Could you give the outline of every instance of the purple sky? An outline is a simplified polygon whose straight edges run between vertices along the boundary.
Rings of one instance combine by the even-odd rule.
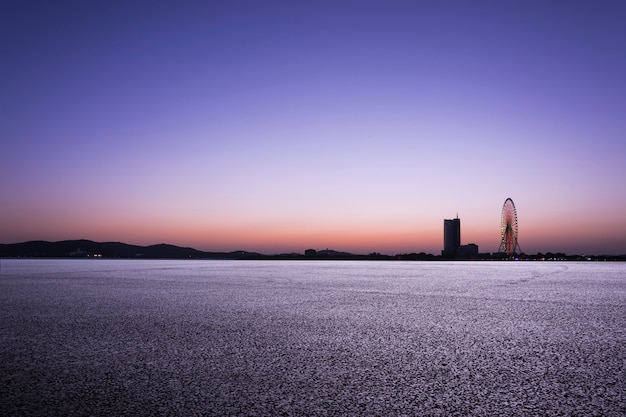
[[[0,86],[0,243],[79,238],[145,244],[165,242],[207,250],[252,250],[271,253],[330,248],[361,253],[441,252],[444,218],[461,217],[462,243],[476,243],[484,253],[498,250],[500,211],[506,197],[512,197],[518,210],[521,249],[528,253],[555,251],[591,254],[625,254],[626,242],[626,2],[592,1],[483,2],[431,1],[317,1],[97,2],[7,1],[0,6],[1,81]]]

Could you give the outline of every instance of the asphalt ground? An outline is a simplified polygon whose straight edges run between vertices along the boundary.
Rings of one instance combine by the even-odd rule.
[[[171,416],[341,416],[626,416],[626,265],[602,263],[529,263],[501,262],[473,263],[369,262],[64,261],[0,260],[0,416]]]

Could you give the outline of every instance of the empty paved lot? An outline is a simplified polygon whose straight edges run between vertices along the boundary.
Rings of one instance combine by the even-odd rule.
[[[626,265],[581,263],[465,263],[373,262],[69,261],[2,260],[0,266],[0,415],[243,415],[381,415],[623,416],[626,412]]]

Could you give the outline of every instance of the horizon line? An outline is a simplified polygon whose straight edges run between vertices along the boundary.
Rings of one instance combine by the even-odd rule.
[[[187,249],[202,253],[223,254],[234,254],[239,252],[243,254],[266,256],[283,256],[296,255],[305,256],[307,251],[324,252],[326,251],[355,256],[384,256],[391,257],[405,255],[429,255],[435,257],[446,257],[445,255],[422,251],[414,251],[402,253],[386,254],[374,250],[367,253],[355,253],[342,250],[337,250],[327,247],[323,249],[308,248],[301,252],[295,251],[291,251],[275,253],[266,253],[241,249],[233,250],[202,250],[189,246],[184,246],[163,242],[146,245],[128,243],[121,241],[96,241],[89,239],[82,238],[80,239],[66,239],[55,241],[37,239],[11,243],[0,243],[0,245],[10,246],[13,245],[20,245],[39,242],[44,243],[54,244],[66,242],[81,242],[81,241],[98,244],[119,244],[129,246],[135,246],[141,248],[148,248],[163,245],[183,249]],[[517,253],[516,255],[534,256],[551,254],[553,255],[587,257],[625,257],[626,254],[609,254],[589,255],[577,253],[568,253],[560,251],[555,252],[551,251],[543,252],[539,251],[534,254],[523,252]],[[479,252],[477,256],[494,256],[503,252]]]

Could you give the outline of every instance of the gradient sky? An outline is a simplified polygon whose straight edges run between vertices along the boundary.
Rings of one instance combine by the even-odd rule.
[[[215,251],[247,250],[274,253],[330,248],[358,253],[440,252],[443,245],[443,218],[461,217],[462,243],[478,243],[481,253],[498,250],[501,207],[507,197],[512,197],[518,210],[520,247],[527,253],[555,251],[585,254],[625,254],[626,242],[626,1],[442,1],[288,1],[122,2],[4,1],[0,7],[0,222],[0,243],[42,240],[86,239],[147,245],[163,242]]]

